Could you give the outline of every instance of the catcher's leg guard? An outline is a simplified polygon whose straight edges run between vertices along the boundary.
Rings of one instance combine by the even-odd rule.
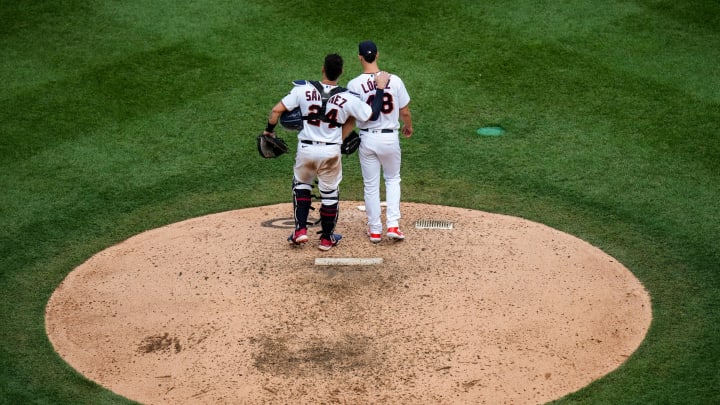
[[[319,188],[321,203],[320,213],[321,225],[321,239],[332,239],[334,230],[337,222],[339,211],[339,189],[328,190]]]
[[[335,227],[337,222],[339,211],[339,204],[336,204],[330,205],[321,205],[320,211],[322,235],[321,236],[322,239],[326,239],[333,240],[333,235]]]
[[[293,202],[295,226],[295,230],[307,228],[307,222],[309,213],[311,206],[311,186],[303,183],[294,183],[293,190]]]

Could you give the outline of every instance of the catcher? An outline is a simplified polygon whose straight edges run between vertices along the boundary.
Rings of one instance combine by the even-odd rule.
[[[260,136],[277,140],[274,130],[282,115],[287,120],[300,114],[302,126],[296,125],[295,129],[299,129],[297,148],[292,185],[293,197],[294,231],[287,240],[296,245],[308,242],[307,223],[311,203],[313,182],[317,179],[321,202],[320,214],[321,234],[318,249],[325,251],[329,250],[340,241],[341,235],[334,233],[338,218],[339,196],[339,185],[342,179],[342,168],[341,159],[343,138],[350,139],[350,132],[355,124],[355,118],[362,121],[375,120],[379,115],[382,104],[384,90],[388,80],[388,74],[382,73],[376,75],[377,88],[375,102],[372,107],[362,101],[357,95],[336,84],[343,71],[343,58],[337,54],[326,55],[321,72],[322,80],[318,82],[302,80],[294,81],[292,90],[274,106],[269,116],[266,129]],[[351,149],[352,145],[346,142],[346,153]]]

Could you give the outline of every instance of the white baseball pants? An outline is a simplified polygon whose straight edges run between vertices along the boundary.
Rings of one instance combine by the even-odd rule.
[[[400,184],[401,150],[397,130],[391,133],[371,132],[360,131],[361,143],[358,151],[362,174],[364,181],[364,198],[369,230],[373,233],[382,233],[380,182],[381,171],[385,180],[386,206],[386,228],[399,226],[399,221],[401,217],[400,208],[401,189]]]

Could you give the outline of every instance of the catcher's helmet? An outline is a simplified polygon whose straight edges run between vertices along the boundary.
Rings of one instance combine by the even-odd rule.
[[[287,130],[295,131],[299,131],[303,129],[303,120],[302,113],[299,107],[289,111],[284,111],[281,115],[279,120],[282,127]]]

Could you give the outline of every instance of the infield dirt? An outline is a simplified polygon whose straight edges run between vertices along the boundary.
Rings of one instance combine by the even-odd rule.
[[[597,248],[573,236],[527,220],[468,209],[409,203],[402,203],[404,241],[371,243],[365,234],[365,214],[357,208],[362,202],[342,202],[337,232],[344,235],[340,244],[326,253],[318,250],[315,233],[308,244],[298,248],[285,242],[292,229],[292,204],[283,204],[230,211],[188,220],[145,232],[96,254],[71,272],[53,294],[46,308],[46,331],[58,354],[86,377],[123,396],[147,404],[325,403],[450,404],[535,404],[551,401],[585,386],[622,365],[640,344],[652,320],[649,294],[627,268]],[[316,257],[382,258],[382,264],[363,266],[315,266]],[[436,220],[451,223],[453,229],[415,229],[415,221]]]

